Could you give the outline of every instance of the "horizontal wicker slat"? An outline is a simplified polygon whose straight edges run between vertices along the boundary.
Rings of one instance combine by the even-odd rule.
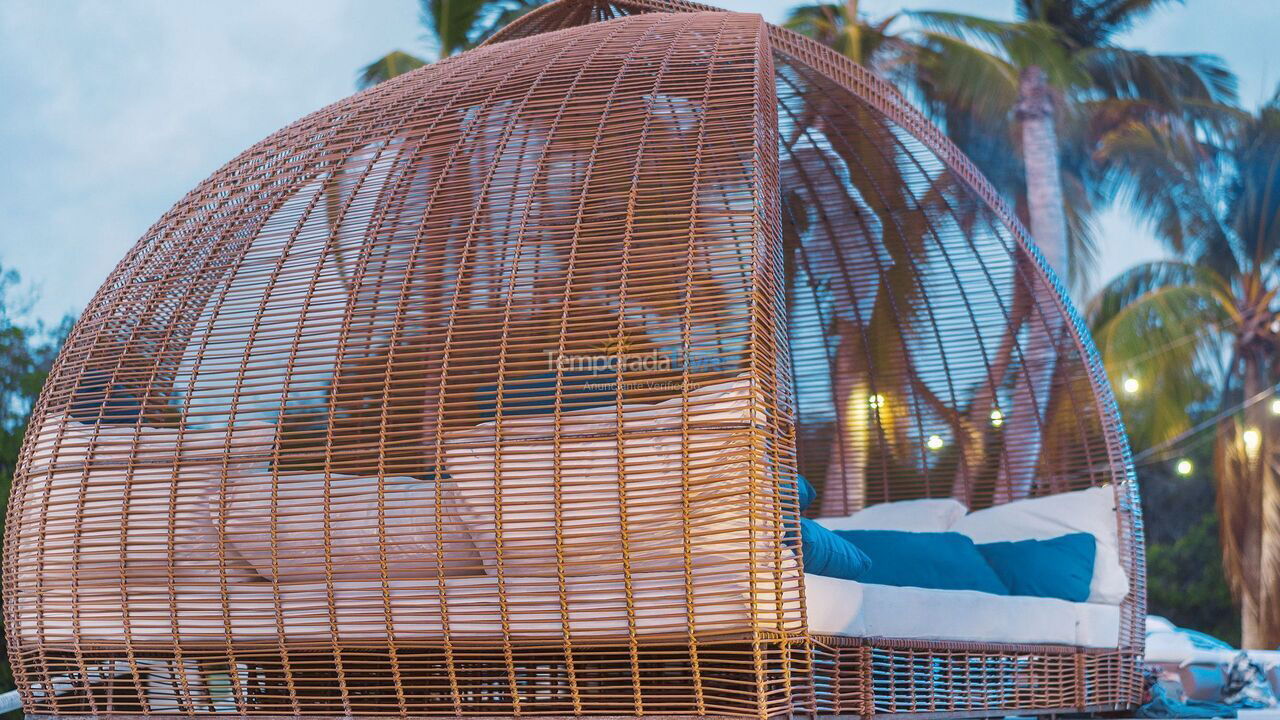
[[[846,59],[750,16],[664,0],[560,0],[521,18],[487,46],[429,66],[311,114],[248,150],[186,196],[148,232],[108,278],[67,341],[34,414],[8,510],[4,573],[6,640],[27,713],[54,716],[172,716],[227,712],[263,717],[582,716],[977,715],[1120,707],[1136,699],[1144,601],[1141,523],[1122,426],[1087,335],[1016,221],[967,161],[892,89]],[[1117,491],[1123,564],[1132,581],[1116,651],[814,636],[806,619],[802,563],[793,535],[799,471],[822,489],[817,514],[843,514],[882,500],[954,496],[976,507],[1110,483]]]

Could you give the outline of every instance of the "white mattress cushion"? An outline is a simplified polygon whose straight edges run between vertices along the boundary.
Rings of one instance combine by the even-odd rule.
[[[941,532],[950,530],[955,523],[969,511],[963,503],[951,498],[920,499],[881,503],[863,509],[851,515],[842,517],[818,518],[818,522],[831,530],[896,530],[916,532]]]
[[[227,537],[237,552],[264,577],[286,581],[323,580],[326,576],[326,531],[328,549],[328,571],[336,579],[380,578],[384,571],[389,578],[435,578],[440,571],[447,576],[484,574],[479,555],[458,514],[434,483],[409,477],[372,477],[300,472],[272,474],[259,471],[237,471],[232,475],[223,509]],[[437,494],[444,500],[437,511]]]
[[[1003,596],[967,590],[942,590],[869,584],[805,574],[807,615],[810,631],[817,634],[987,643],[1038,644],[1095,647],[1114,647],[1118,646],[1119,610],[1117,606],[1067,602],[1061,599],[1020,596]]]
[[[497,576],[448,577],[442,585],[435,580],[355,580],[324,582],[263,583],[232,586],[224,595],[216,584],[193,583],[171,590],[163,584],[132,583],[123,591],[118,583],[47,592],[37,604],[32,597],[15,607],[22,633],[40,632],[45,642],[121,642],[126,635],[131,642],[275,642],[279,640],[351,643],[441,639],[447,630],[453,639],[502,638],[530,639],[557,642],[569,634],[574,640],[610,638],[625,643],[631,634],[685,637],[690,633],[743,632],[755,627],[799,631],[799,597],[795,587],[774,602],[762,602],[747,573],[725,568],[717,558],[708,558],[685,570],[632,574],[628,583],[620,573],[572,578],[514,577],[504,579],[505,605],[500,600]]]
[[[1120,562],[1117,518],[1114,489],[1110,487],[1097,487],[1084,490],[1016,501],[973,512],[959,519],[950,530],[967,535],[977,543],[1053,538],[1072,533],[1085,532],[1092,534],[1096,540],[1096,553],[1089,602],[1119,604],[1128,593],[1130,586],[1127,576]]]
[[[39,558],[46,582],[63,576],[69,583],[73,564],[78,579],[133,577],[163,578],[172,573],[178,582],[197,577],[225,577],[229,583],[262,580],[248,563],[234,553],[211,519],[212,506],[219,497],[224,474],[248,467],[266,468],[275,440],[275,427],[261,422],[214,430],[177,430],[125,425],[90,425],[52,416],[42,424],[32,451],[22,513],[44,513],[44,548],[38,548],[36,537],[20,537],[23,558]],[[24,526],[35,527],[41,522],[34,519]],[[20,576],[28,569],[20,565]]]
[[[1076,644],[1082,647],[1090,647],[1101,648],[1118,646],[1121,620],[1121,611],[1119,606],[1111,604],[1086,602],[1084,603],[1073,603],[1077,616],[1077,639]]]
[[[500,559],[504,575],[595,575],[622,567],[624,551],[633,571],[669,569],[684,564],[686,531],[690,534],[692,556],[715,554],[740,567],[750,566],[753,547],[758,559],[778,550],[749,525],[751,493],[766,485],[749,473],[753,450],[751,428],[762,420],[760,404],[753,399],[748,377],[690,390],[686,407],[681,397],[658,403],[588,409],[561,413],[558,434],[553,416],[521,416],[504,419],[500,429],[491,421],[467,430],[449,432],[445,448],[446,466],[459,502],[460,511],[490,573],[497,573]],[[768,509],[755,507],[758,518]]]

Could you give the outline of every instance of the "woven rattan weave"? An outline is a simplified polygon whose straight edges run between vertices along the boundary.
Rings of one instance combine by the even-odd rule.
[[[390,81],[304,118],[243,153],[186,196],[137,243],[89,305],[59,357],[28,431],[7,518],[4,615],[10,657],[28,714],[70,716],[241,714],[298,717],[467,715],[983,715],[1124,707],[1138,697],[1144,602],[1141,522],[1123,428],[1089,339],[1017,222],[969,163],[891,87],[840,56],[751,16],[661,0],[560,0],[520,19],[487,45]],[[1101,485],[1116,489],[1123,564],[1132,584],[1115,650],[819,636],[809,630],[794,538],[797,471],[821,489],[814,514],[841,515],[880,501],[954,496],[975,507]]]

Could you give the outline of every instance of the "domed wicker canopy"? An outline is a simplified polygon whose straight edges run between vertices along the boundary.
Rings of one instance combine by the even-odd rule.
[[[1144,602],[1140,515],[1122,425],[1086,332],[1016,221],[969,163],[894,90],[855,64],[757,17],[659,0],[560,0],[517,21],[486,46],[426,67],[311,114],[249,149],[192,191],[154,226],[111,274],[68,339],[36,410],[15,481],[6,534],[5,617],[10,656],[28,713],[68,715],[242,713],[264,715],[722,715],[976,713],[1118,707],[1136,700]],[[880,501],[953,496],[974,508],[1101,485],[1116,488],[1121,562],[1133,586],[1121,609],[1118,647],[1009,646],[828,636],[810,631],[792,528],[799,471],[821,490],[813,515],[844,515]]]

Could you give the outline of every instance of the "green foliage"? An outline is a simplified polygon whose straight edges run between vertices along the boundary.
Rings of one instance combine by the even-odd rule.
[[[1093,268],[1096,252],[1093,220],[1098,210],[1112,201],[1115,184],[1128,181],[1129,165],[1097,154],[1113,135],[1139,122],[1161,122],[1194,134],[1217,131],[1236,98],[1235,79],[1218,58],[1204,55],[1158,55],[1114,45],[1113,37],[1162,3],[1157,1],[1116,3],[1102,0],[1020,0],[1018,21],[1004,22],[943,11],[916,11],[909,15],[922,25],[910,84],[924,106],[1026,220],[1026,183],[1020,158],[1021,138],[1017,119],[1018,81],[1023,70],[1035,66],[1044,71],[1052,88],[1067,227],[1070,284],[1078,287]]]
[[[1223,570],[1217,512],[1208,511],[1182,536],[1168,543],[1150,543],[1147,549],[1148,577],[1148,612],[1166,617],[1177,625],[1205,632],[1238,647],[1241,640],[1240,618],[1230,594]]]
[[[1202,442],[1164,461],[1145,464],[1138,467],[1147,543],[1148,611],[1153,614],[1164,616],[1180,626],[1202,631],[1238,646],[1240,639],[1240,619],[1224,575],[1212,467],[1212,442]],[[1188,477],[1179,476],[1174,470],[1176,460],[1183,457],[1190,459],[1196,468]],[[1198,422],[1209,413],[1198,413],[1193,419]]]
[[[18,273],[0,267],[0,502],[2,507],[7,507],[13,473],[30,413],[48,374],[52,362],[71,327],[71,319],[67,318],[55,328],[48,329],[39,324],[25,321],[31,300],[17,292],[20,281]],[[0,658],[0,691],[13,689],[13,682],[7,658]],[[10,717],[21,718],[21,712],[15,711]],[[3,529],[3,514],[0,514],[0,533]]]
[[[420,0],[421,22],[426,31],[426,39],[439,60],[479,45],[512,21],[544,4],[549,0]],[[426,65],[430,61],[400,50],[395,50],[361,68],[357,78],[357,87],[364,89]]]
[[[427,61],[405,52],[399,50],[395,50],[369,64],[360,70],[357,81],[357,86],[361,89],[366,89],[397,76],[426,65]]]

